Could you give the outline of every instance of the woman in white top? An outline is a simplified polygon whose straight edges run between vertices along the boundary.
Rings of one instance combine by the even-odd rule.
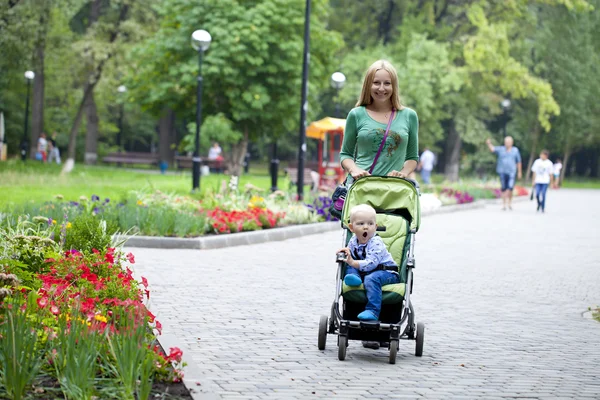
[[[547,150],[543,150],[540,154],[540,158],[533,163],[531,170],[533,172],[532,177],[532,182],[535,186],[535,190],[537,202],[537,211],[545,212],[545,204],[547,188],[553,182],[553,171],[554,173],[553,163],[548,159],[549,153]]]

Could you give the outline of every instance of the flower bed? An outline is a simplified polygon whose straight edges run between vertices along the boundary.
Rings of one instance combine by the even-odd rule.
[[[165,386],[179,383],[183,375],[180,349],[172,348],[165,354],[158,345],[155,334],[160,334],[162,326],[146,306],[150,294],[147,279],[136,280],[130,267],[135,261],[133,254],[124,254],[116,248],[104,245],[110,236],[103,227],[89,226],[88,236],[72,238],[71,230],[81,229],[76,221],[69,229],[65,223],[58,227],[62,233],[57,237],[55,220],[35,221],[23,218],[15,225],[8,225],[6,218],[0,221],[0,395],[15,399],[29,398],[126,399],[146,399],[153,395],[161,396]],[[79,247],[91,246],[89,250],[75,250]],[[74,247],[65,247],[71,242]]]

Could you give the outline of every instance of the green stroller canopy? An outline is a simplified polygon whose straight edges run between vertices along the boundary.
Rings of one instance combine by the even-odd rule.
[[[419,192],[412,183],[404,179],[395,177],[387,177],[370,176],[361,178],[354,182],[348,190],[343,209],[343,222],[344,226],[348,225],[350,209],[359,204],[367,204],[371,206],[379,213],[400,215],[406,218],[410,223],[410,229],[418,231],[420,224],[420,215]]]

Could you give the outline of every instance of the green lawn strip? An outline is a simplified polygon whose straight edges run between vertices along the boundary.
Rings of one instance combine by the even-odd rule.
[[[596,180],[574,180],[566,179],[560,186],[564,188],[579,189],[600,189],[600,179]]]
[[[192,177],[190,171],[171,173],[163,175],[144,171],[136,171],[113,167],[87,166],[77,165],[75,170],[71,174],[65,175],[60,175],[60,167],[55,165],[45,165],[30,163],[25,166],[0,163],[0,208],[27,203],[40,203],[53,200],[58,193],[68,200],[78,201],[81,196],[88,198],[93,194],[116,201],[120,201],[132,190],[156,190],[183,195],[190,194],[192,187]],[[230,176],[219,174],[212,174],[201,178],[200,186],[203,193],[208,190],[219,191],[223,181],[229,182]],[[266,191],[271,185],[270,177],[266,175],[247,174],[240,177],[239,184],[242,187],[248,183]],[[289,187],[287,179],[281,177],[278,182],[281,187]]]

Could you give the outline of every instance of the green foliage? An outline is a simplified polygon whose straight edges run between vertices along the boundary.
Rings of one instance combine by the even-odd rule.
[[[64,222],[66,233],[66,240],[63,248],[68,250],[72,249],[77,250],[83,253],[88,253],[95,249],[103,249],[111,246],[112,236],[117,230],[114,226],[109,226],[106,221],[98,218],[91,214],[81,213],[71,223],[66,221]]]
[[[10,399],[20,400],[25,397],[27,387],[39,371],[42,361],[43,351],[40,347],[37,332],[38,326],[30,316],[30,309],[36,304],[20,296],[16,296],[5,300],[0,310],[0,380]]]
[[[95,388],[95,378],[99,368],[97,361],[101,333],[89,327],[84,319],[80,317],[74,318],[69,320],[64,316],[59,318],[57,338],[51,341],[54,347],[51,351],[50,355],[62,390],[67,399],[76,399],[89,400],[94,398]]]
[[[200,145],[202,149],[208,149],[214,141],[219,142],[224,152],[228,151],[232,144],[239,142],[243,137],[242,133],[233,127],[233,122],[226,117],[222,112],[217,114],[209,116],[203,120],[201,128],[201,136]],[[184,137],[180,143],[179,148],[180,152],[193,152],[195,148],[195,134],[196,122],[188,124],[188,130],[189,134]]]

